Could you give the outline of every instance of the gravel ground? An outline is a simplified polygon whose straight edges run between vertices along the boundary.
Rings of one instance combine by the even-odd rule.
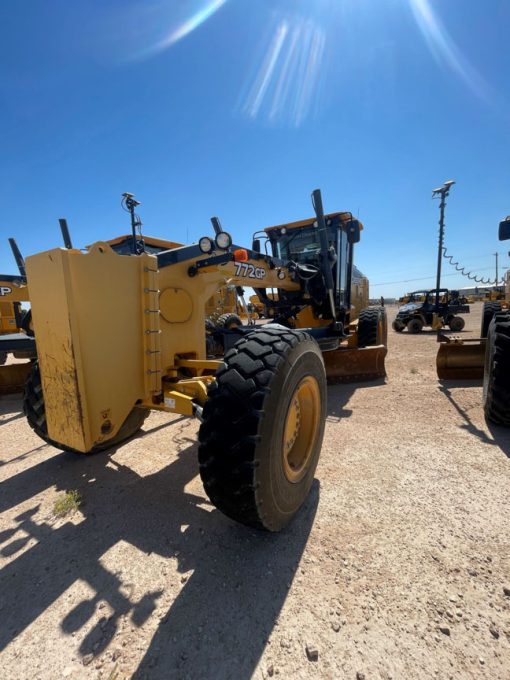
[[[411,678],[510,678],[510,546],[509,531],[510,433],[483,421],[480,384],[439,383],[435,375],[435,334],[411,336],[390,331],[387,381],[329,388],[327,431],[312,493],[296,520],[280,535],[266,535],[236,525],[211,507],[202,490],[196,460],[197,422],[154,412],[146,423],[144,433],[123,447],[90,457],[62,453],[41,442],[24,422],[18,397],[0,399],[0,579],[0,665],[3,679],[151,679],[346,678],[357,680]],[[75,514],[56,520],[53,506],[64,491],[79,490],[84,502]],[[466,330],[478,334],[481,305],[473,305]]]

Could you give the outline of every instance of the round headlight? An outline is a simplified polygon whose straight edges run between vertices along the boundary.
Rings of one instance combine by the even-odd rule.
[[[212,241],[209,237],[205,236],[199,239],[199,247],[202,253],[210,253],[213,249],[214,245]]]
[[[229,248],[232,244],[232,239],[230,235],[226,232],[220,232],[216,235],[215,240],[216,246],[220,249],[225,250]]]

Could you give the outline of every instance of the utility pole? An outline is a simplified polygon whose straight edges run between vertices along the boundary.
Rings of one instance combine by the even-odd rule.
[[[432,199],[440,195],[440,212],[439,227],[438,254],[437,266],[436,289],[435,303],[437,308],[439,304],[439,291],[441,283],[441,268],[443,253],[444,231],[444,217],[446,202],[446,197],[448,196],[451,186],[456,183],[452,179],[444,183],[442,187],[433,190],[432,195]]]
[[[495,265],[496,269],[495,276],[496,286],[498,286],[499,280],[498,261],[498,252],[494,253],[495,257]]]

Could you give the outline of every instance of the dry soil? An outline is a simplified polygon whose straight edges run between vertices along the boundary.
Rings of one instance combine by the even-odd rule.
[[[293,524],[280,535],[262,534],[237,525],[212,508],[201,487],[196,460],[197,422],[155,413],[146,422],[143,434],[122,447],[90,457],[62,453],[38,440],[21,416],[19,398],[0,399],[0,622],[0,676],[7,679],[153,679],[346,678],[351,679],[510,678],[510,433],[484,422],[480,384],[439,383],[435,374],[436,337],[432,332],[411,336],[390,331],[386,381],[329,387],[326,435],[312,493]],[[54,504],[64,492],[77,489],[84,500],[78,512],[61,519],[54,517]],[[481,305],[474,305],[466,329],[478,334]]]

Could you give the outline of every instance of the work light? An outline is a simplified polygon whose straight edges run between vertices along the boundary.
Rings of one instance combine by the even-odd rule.
[[[228,249],[232,244],[232,238],[229,233],[225,232],[220,232],[215,236],[215,241],[216,245],[219,249],[224,250]]]
[[[205,236],[199,239],[199,247],[202,253],[207,254],[205,253],[210,253],[213,249],[214,245],[212,239],[207,236]]]

